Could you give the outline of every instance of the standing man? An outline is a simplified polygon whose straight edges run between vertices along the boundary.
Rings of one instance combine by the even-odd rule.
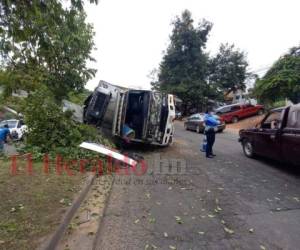
[[[208,158],[212,158],[215,156],[217,155],[213,154],[213,147],[215,140],[215,135],[217,128],[218,124],[219,126],[219,121],[208,111],[207,110],[204,118],[205,128],[205,133],[207,141],[206,150],[206,157]]]
[[[8,126],[7,124],[2,128],[0,128],[0,154],[4,153],[4,144],[6,143],[8,135],[10,138],[10,131]]]

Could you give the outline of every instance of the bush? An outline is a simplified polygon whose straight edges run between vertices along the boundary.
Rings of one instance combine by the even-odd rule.
[[[103,144],[109,145],[108,141],[103,139],[95,128],[82,124],[78,124],[70,118],[73,116],[71,111],[63,112],[60,104],[56,102],[54,97],[50,91],[44,87],[29,95],[24,106],[24,113],[25,121],[28,127],[28,133],[25,138],[25,146],[21,151],[31,152],[35,157],[39,158],[45,153],[49,153],[50,155],[57,154],[70,159],[78,159],[82,157],[95,157],[96,154],[79,148],[79,144],[83,141],[91,141]]]

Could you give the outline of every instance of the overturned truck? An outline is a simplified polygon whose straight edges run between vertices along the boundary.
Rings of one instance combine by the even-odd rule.
[[[108,83],[104,81],[100,81],[99,85],[95,90],[86,100],[84,104],[83,119],[85,123],[93,125],[107,133],[122,140],[157,145],[166,146],[172,143],[174,130],[173,121],[175,117],[175,108],[173,95],[152,91],[146,90],[128,89]]]

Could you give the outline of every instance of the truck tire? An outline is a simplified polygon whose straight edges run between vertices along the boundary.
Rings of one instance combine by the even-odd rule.
[[[254,156],[253,144],[247,139],[243,139],[242,144],[244,154],[249,158],[253,158]]]

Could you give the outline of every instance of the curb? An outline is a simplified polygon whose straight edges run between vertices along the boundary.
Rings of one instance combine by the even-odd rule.
[[[45,250],[55,250],[59,242],[63,236],[70,222],[80,206],[82,202],[85,198],[91,187],[96,177],[96,174],[93,175],[88,177],[87,181],[85,186],[78,197],[74,201],[71,206],[66,213],[61,223],[49,241],[46,245]]]
[[[94,241],[93,243],[92,250],[96,250],[98,240],[99,240],[100,235],[103,224],[103,220],[107,210],[109,200],[110,200],[111,195],[115,179],[115,175],[113,175],[113,178],[110,191],[105,200],[105,206],[103,210],[103,214],[102,218],[99,218],[99,224]]]

